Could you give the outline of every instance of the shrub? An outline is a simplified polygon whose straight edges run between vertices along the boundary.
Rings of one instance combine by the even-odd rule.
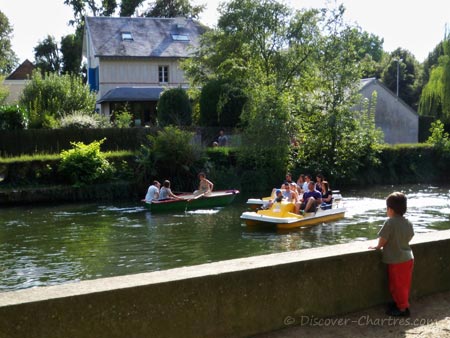
[[[74,113],[63,116],[60,120],[60,127],[63,128],[79,129],[86,128],[99,128],[99,123],[97,119],[93,115],[81,112],[76,112]]]
[[[79,186],[87,184],[102,182],[106,181],[111,178],[115,170],[100,150],[101,145],[105,139],[93,142],[87,145],[81,142],[72,142],[73,149],[66,150],[61,152],[61,162],[58,170],[68,179],[70,183]]]
[[[0,106],[0,130],[24,129],[26,129],[28,124],[28,118],[25,110],[17,105],[6,105],[4,106]]]
[[[444,124],[439,120],[434,121],[436,122],[431,123],[430,133],[431,133],[427,141],[428,144],[431,144],[438,149],[444,152],[449,152],[450,150],[450,141],[449,134],[445,131]]]
[[[180,87],[167,90],[163,92],[158,102],[157,109],[158,122],[161,126],[174,125],[184,126],[188,126],[192,124],[192,107],[188,96],[185,90]]]
[[[188,190],[193,189],[197,182],[197,175],[199,171],[206,170],[207,159],[204,150],[193,142],[193,133],[189,132],[183,131],[173,126],[169,126],[158,132],[157,136],[148,136],[149,144],[142,146],[138,157],[138,162],[141,167],[139,172],[145,176],[141,179],[149,180],[151,178],[158,177],[162,180],[167,179],[171,180],[175,190],[183,189]]]
[[[127,128],[131,126],[133,120],[133,116],[130,112],[126,111],[123,111],[116,114],[115,113],[115,118],[114,123],[115,127],[120,128]]]
[[[95,94],[91,92],[88,86],[83,83],[81,77],[73,75],[61,75],[48,73],[44,78],[39,72],[35,71],[31,79],[24,88],[20,101],[21,105],[27,108],[30,115],[30,124],[34,127],[47,127],[46,122],[59,118],[59,114],[70,114],[77,111],[93,111],[95,106]]]

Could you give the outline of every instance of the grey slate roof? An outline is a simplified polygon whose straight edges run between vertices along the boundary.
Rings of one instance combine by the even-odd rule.
[[[127,101],[129,102],[136,101],[140,102],[145,101],[158,101],[161,93],[165,89],[161,87],[118,87],[108,91],[101,99],[97,101],[97,103],[108,102],[123,102]]]
[[[204,33],[206,27],[190,19],[182,18],[152,18],[108,17],[86,17],[86,30],[91,39],[95,57],[189,57],[192,53],[199,45],[199,36]],[[177,41],[173,39],[173,35],[179,35],[188,36],[189,41]],[[122,40],[122,32],[131,33],[133,41]]]

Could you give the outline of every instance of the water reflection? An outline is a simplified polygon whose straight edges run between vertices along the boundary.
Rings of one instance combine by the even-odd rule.
[[[0,237],[1,271],[0,290],[5,291],[103,277],[145,272],[243,257],[308,248],[360,240],[375,239],[376,235],[386,218],[385,197],[394,190],[406,191],[408,198],[408,217],[413,223],[417,233],[450,229],[450,200],[449,189],[445,187],[419,186],[393,187],[389,186],[360,191],[343,192],[345,205],[347,209],[345,218],[336,222],[288,231],[277,231],[272,229],[249,228],[240,222],[239,216],[246,209],[245,198],[226,208],[190,211],[171,214],[153,214],[139,205],[121,204],[87,204],[6,208],[0,209]]]

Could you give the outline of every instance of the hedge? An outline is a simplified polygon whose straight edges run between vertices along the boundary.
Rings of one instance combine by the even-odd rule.
[[[24,154],[46,153],[44,154],[60,153],[62,150],[71,149],[71,142],[80,141],[86,144],[105,138],[106,140],[102,146],[102,151],[130,150],[133,151],[137,150],[146,139],[147,135],[155,133],[155,129],[151,128],[106,128],[102,129],[40,129],[14,130],[2,131],[0,134],[0,156],[4,157],[11,156],[18,156]]]

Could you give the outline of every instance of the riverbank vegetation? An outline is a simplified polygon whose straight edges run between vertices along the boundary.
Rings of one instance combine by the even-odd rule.
[[[206,171],[210,179],[214,181],[217,189],[237,188],[243,191],[265,193],[282,182],[286,168],[279,168],[280,176],[269,170],[272,166],[271,162],[277,161],[277,156],[271,160],[267,155],[271,150],[259,152],[252,162],[244,162],[249,158],[248,147],[202,147],[191,141],[194,133],[183,131],[170,126],[148,140],[139,150],[133,151],[104,152],[104,156],[114,168],[115,175],[108,175],[110,183],[121,181],[125,181],[134,187],[133,199],[143,195],[150,181],[154,179],[171,179],[175,190],[191,190],[197,185],[196,174],[200,171]],[[345,179],[326,172],[326,177],[333,183],[333,187],[341,189],[371,185],[414,183],[437,183],[449,181],[446,174],[450,168],[450,152],[441,148],[450,146],[447,133],[441,133],[439,126],[433,129],[434,138],[430,138],[430,143],[410,145],[381,146],[375,157],[376,165],[360,166],[353,176]],[[61,164],[61,154],[39,154],[0,158],[0,190],[15,188],[38,187],[56,185],[77,186],[58,170]],[[301,165],[295,165],[290,168],[294,178],[302,173],[317,174],[315,168],[307,168]],[[256,169],[253,165],[260,165],[263,160],[267,161],[267,170]]]

